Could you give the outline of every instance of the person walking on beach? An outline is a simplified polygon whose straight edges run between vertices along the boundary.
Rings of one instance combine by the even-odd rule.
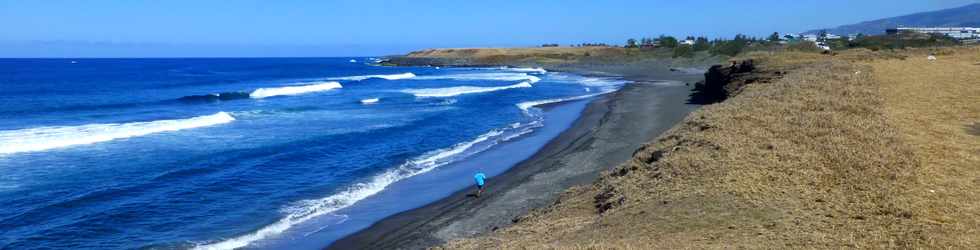
[[[474,176],[478,190],[477,191],[476,196],[478,199],[484,190],[486,177],[484,173],[480,172],[477,172]]]

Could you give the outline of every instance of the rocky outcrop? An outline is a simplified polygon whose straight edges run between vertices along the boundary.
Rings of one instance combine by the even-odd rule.
[[[749,84],[761,82],[770,82],[783,74],[781,71],[763,71],[758,69],[753,60],[745,60],[740,62],[736,61],[732,61],[728,66],[718,65],[712,66],[705,74],[705,78],[703,81],[696,83],[694,91],[691,95],[689,102],[700,104],[710,104],[720,102],[739,93],[744,86]]]

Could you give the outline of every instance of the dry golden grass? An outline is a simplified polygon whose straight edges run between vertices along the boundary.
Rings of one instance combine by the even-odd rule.
[[[459,48],[431,49],[409,53],[408,57],[479,57],[502,56],[530,56],[553,55],[559,55],[563,54],[572,55],[583,55],[587,53],[623,53],[626,49],[618,47],[547,47],[525,48]]]
[[[414,52],[408,54],[407,57],[454,59],[465,59],[470,60],[474,64],[483,64],[488,65],[527,62],[533,62],[536,64],[550,64],[573,63],[583,58],[590,57],[620,57],[628,53],[626,49],[618,47],[541,47],[539,48],[467,48],[433,49]]]
[[[890,123],[895,124],[904,140],[915,149],[917,159],[922,163],[918,184],[911,198],[922,215],[916,218],[927,224],[931,232],[929,242],[937,246],[977,248],[980,244],[980,184],[980,135],[970,133],[971,127],[980,122],[980,64],[980,47],[970,48],[910,51],[908,60],[892,60],[871,62],[876,78],[880,80],[885,102],[885,110]],[[926,60],[928,53],[935,53],[939,59],[932,62]]]
[[[771,83],[749,85],[737,96],[692,113],[684,122],[635,153],[633,160],[610,171],[591,186],[574,188],[563,194],[553,206],[537,210],[514,225],[482,237],[453,241],[441,248],[458,249],[641,249],[768,248],[933,248],[978,249],[980,222],[980,177],[980,137],[969,134],[971,124],[979,122],[980,81],[980,55],[975,47],[938,51],[941,59],[930,64],[924,57],[930,51],[890,52],[850,51],[834,56],[790,52],[771,55],[755,55],[765,69],[789,70],[782,78]],[[596,206],[608,206],[604,212]]]

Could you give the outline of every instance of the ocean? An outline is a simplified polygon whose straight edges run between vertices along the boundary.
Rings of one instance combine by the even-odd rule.
[[[625,82],[618,79],[587,77],[533,68],[504,68],[385,67],[372,65],[376,58],[204,58],[196,59],[0,59],[0,249],[236,249],[317,249],[390,215],[432,202],[471,185],[476,170],[494,176],[525,159],[571,124],[591,98],[620,88]]]

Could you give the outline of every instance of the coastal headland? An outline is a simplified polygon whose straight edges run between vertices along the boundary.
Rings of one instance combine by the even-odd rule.
[[[480,65],[485,62],[496,65],[535,66],[577,72],[601,72],[628,76],[632,68],[644,69],[646,79],[593,102],[575,125],[533,157],[494,180],[503,183],[484,199],[467,198],[465,191],[424,207],[396,215],[335,243],[332,248],[436,248],[459,249],[513,248],[632,249],[667,248],[941,248],[970,249],[980,246],[980,204],[975,197],[980,177],[980,134],[976,133],[980,114],[975,98],[980,95],[980,48],[974,46],[872,51],[861,48],[826,54],[786,51],[745,53],[719,66],[710,67],[660,58],[630,59],[628,63],[616,63],[620,54],[595,59],[592,52],[561,58],[524,53],[484,56],[485,52],[429,51],[396,59],[435,65]],[[661,89],[688,83],[699,78],[692,91]],[[695,78],[681,69],[700,67],[708,72]],[[692,112],[688,103],[708,104]],[[673,85],[650,80],[680,80]],[[701,57],[701,62],[724,60]],[[935,55],[939,60],[929,61],[926,55]]]
[[[463,190],[435,203],[390,217],[368,228],[334,243],[332,249],[377,248],[391,249],[396,248],[416,249],[436,246],[455,238],[475,236],[505,227],[513,223],[533,209],[549,205],[566,189],[593,182],[602,171],[629,159],[636,148],[674,125],[700,105],[689,103],[689,96],[692,86],[703,77],[699,72],[670,70],[671,65],[681,65],[692,68],[705,68],[718,62],[718,58],[708,57],[672,64],[669,57],[625,63],[616,48],[609,48],[612,52],[595,52],[606,50],[601,48],[568,48],[575,52],[571,56],[562,49],[491,49],[516,57],[507,59],[510,63],[494,60],[486,61],[465,59],[469,57],[455,53],[433,52],[397,57],[388,62],[400,65],[543,67],[550,71],[564,71],[584,75],[619,76],[632,82],[618,91],[598,97],[590,103],[573,125],[531,157],[501,175],[490,179],[487,192],[478,199],[471,196],[472,190]],[[562,57],[560,60],[537,61],[543,57]],[[471,56],[470,50],[453,50]],[[521,59],[530,55],[540,58],[528,60]],[[583,59],[586,53],[592,53],[589,59]],[[610,60],[604,56],[612,56],[620,59]]]

